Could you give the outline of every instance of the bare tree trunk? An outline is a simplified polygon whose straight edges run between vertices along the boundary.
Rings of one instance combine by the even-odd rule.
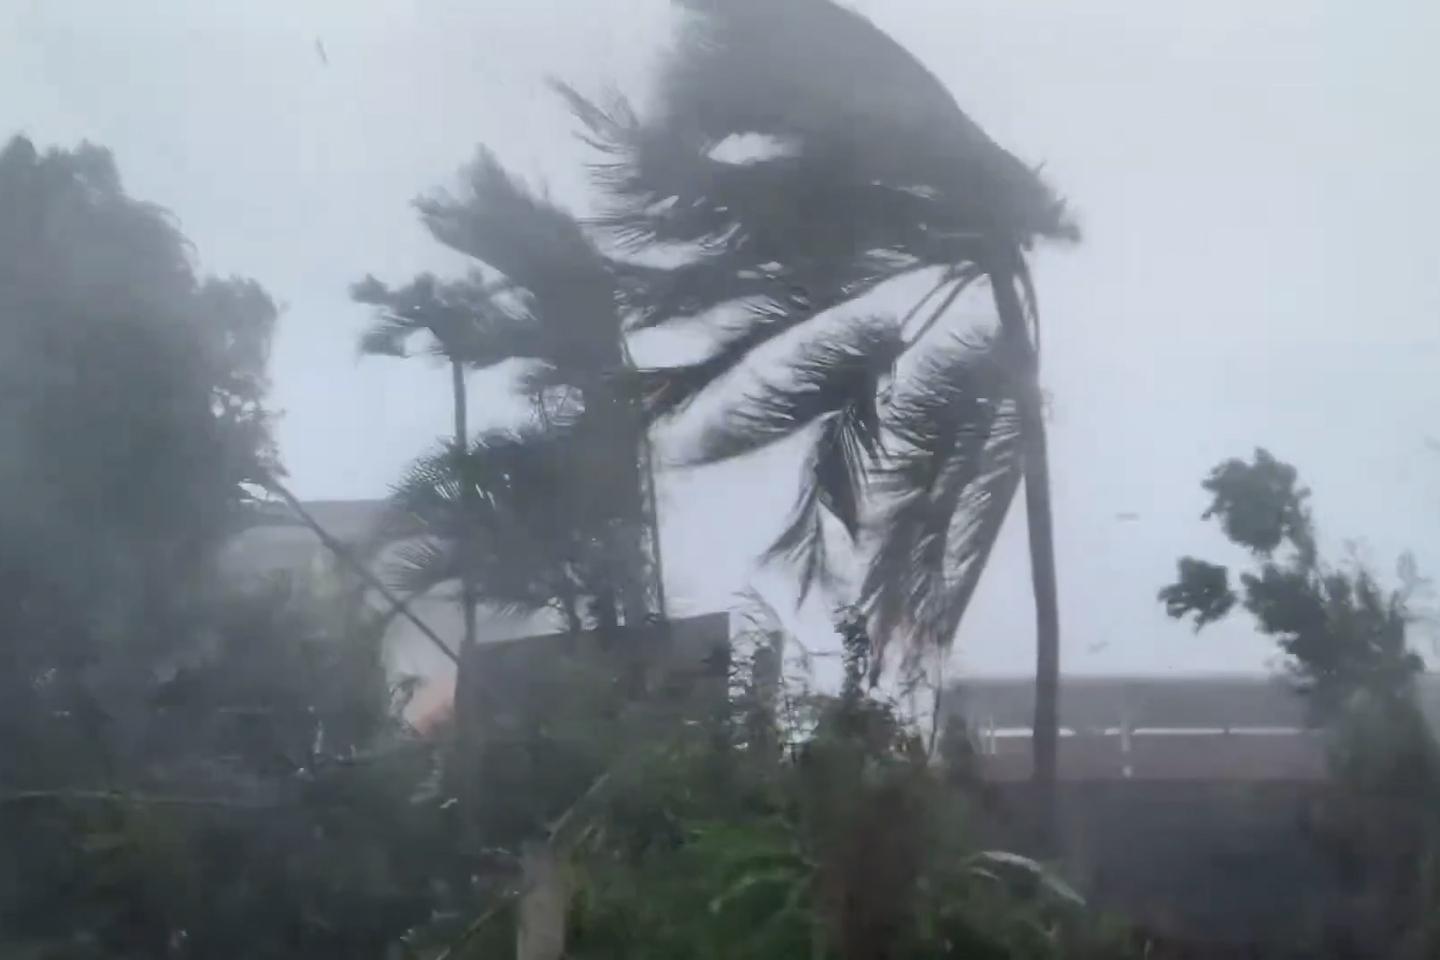
[[[1031,573],[1036,615],[1036,673],[1033,733],[1033,775],[1042,847],[1053,847],[1057,840],[1056,782],[1058,753],[1059,663],[1060,640],[1057,583],[1047,441],[1038,376],[1038,352],[1030,333],[1029,322],[1017,291],[1016,251],[1005,251],[989,273],[1004,340],[1010,345],[1012,356],[1020,372],[1022,384],[1018,399],[1024,470]]]

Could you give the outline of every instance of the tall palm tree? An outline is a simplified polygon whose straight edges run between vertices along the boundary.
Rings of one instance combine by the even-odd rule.
[[[871,559],[862,589],[879,645],[899,639],[912,650],[951,642],[1022,477],[1025,484],[1037,626],[1036,776],[1047,809],[1055,775],[1059,637],[1047,451],[1038,375],[1038,327],[1025,253],[1038,238],[1078,239],[1064,206],[1033,171],[996,144],[962,112],[943,85],[904,49],[862,17],[827,0],[677,0],[689,16],[678,48],[664,72],[659,108],[642,119],[623,102],[598,105],[561,86],[592,144],[606,154],[594,171],[610,203],[598,222],[629,250],[666,253],[623,268],[627,304],[639,326],[703,318],[714,337],[710,354],[698,362],[641,372],[642,389],[651,417],[674,416],[707,390],[747,383],[700,432],[693,460],[699,464],[739,456],[801,431],[813,437],[798,508],[770,551],[798,562],[804,586],[827,576],[826,529],[836,522]],[[870,316],[854,301],[883,284],[923,277],[930,291],[900,316]],[[978,331],[960,327],[953,308],[962,291],[980,279],[988,282],[996,313],[994,326]],[[766,366],[760,354],[786,358]]]

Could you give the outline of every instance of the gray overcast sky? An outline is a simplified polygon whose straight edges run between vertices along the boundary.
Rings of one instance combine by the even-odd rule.
[[[1200,524],[1200,476],[1218,460],[1263,444],[1300,467],[1331,543],[1358,537],[1383,573],[1406,546],[1440,573],[1440,457],[1423,440],[1440,432],[1440,67],[1431,55],[1440,20],[1435,0],[1215,0],[1183,3],[1149,0],[869,0],[855,4],[926,62],[995,138],[1045,170],[1078,210],[1088,235],[1080,248],[1042,252],[1037,267],[1046,323],[1046,386],[1050,390],[1067,671],[1259,669],[1271,651],[1238,622],[1197,638],[1165,619],[1153,596],[1183,551],[1226,557],[1218,536]],[[443,184],[481,141],[567,204],[584,209],[583,150],[542,81],[555,73],[590,91],[611,83],[643,98],[645,77],[666,40],[669,12],[662,0],[127,0],[0,0],[0,131],[67,146],[84,137],[113,149],[131,192],[175,211],[209,271],[255,275],[287,306],[272,361],[281,448],[297,489],[306,497],[375,497],[445,424],[447,381],[422,365],[356,359],[354,340],[364,314],[347,302],[345,286],[369,270],[389,279],[458,266],[422,234],[407,204],[416,193]],[[672,590],[688,611],[719,606],[747,581],[750,564],[792,497],[796,463],[781,451],[755,462],[669,477],[665,487],[665,542]],[[956,648],[960,668],[996,673],[1030,670],[1033,639],[1021,520],[1008,531]]]

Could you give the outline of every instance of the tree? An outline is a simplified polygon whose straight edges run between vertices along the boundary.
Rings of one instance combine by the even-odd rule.
[[[1411,680],[1424,664],[1408,647],[1406,635],[1410,618],[1407,601],[1418,582],[1411,560],[1400,564],[1407,582],[1399,590],[1385,591],[1366,568],[1356,563],[1347,568],[1328,566],[1320,556],[1306,488],[1299,486],[1296,469],[1258,448],[1250,462],[1232,458],[1216,467],[1202,485],[1213,499],[1203,517],[1218,521],[1230,541],[1249,550],[1257,563],[1254,571],[1240,574],[1241,595],[1231,588],[1228,568],[1188,556],[1179,560],[1177,581],[1161,590],[1159,596],[1171,617],[1192,619],[1197,630],[1227,615],[1238,601],[1286,655],[1297,687],[1309,698],[1316,721],[1329,722],[1339,717],[1358,694],[1388,702],[1411,695]]]
[[[620,387],[629,360],[619,318],[614,272],[575,219],[516,180],[483,148],[462,173],[456,192],[438,192],[416,202],[425,224],[437,240],[476,261],[478,271],[465,281],[442,285],[426,280],[424,306],[415,312],[438,339],[450,330],[449,341],[468,340],[464,350],[448,350],[457,384],[462,382],[460,363],[483,368],[509,361],[519,369],[515,384],[531,400],[532,417],[510,432],[492,429],[473,443],[460,420],[450,450],[419,461],[394,491],[388,540],[404,540],[397,571],[406,590],[422,593],[458,577],[468,618],[455,699],[459,778],[472,840],[483,833],[490,791],[479,790],[478,766],[485,765],[487,786],[498,782],[493,739],[474,679],[473,623],[475,600],[522,613],[557,608],[571,634],[591,625],[605,633],[644,624],[664,607],[648,442],[635,402]],[[367,342],[385,347],[414,328],[399,312],[418,298],[412,288],[396,296],[369,282],[385,315]],[[532,855],[522,913],[555,899],[560,877]]]
[[[1177,581],[1158,593],[1171,617],[1193,619],[1197,632],[1241,607],[1286,656],[1291,680],[1308,701],[1312,720],[1326,735],[1333,786],[1320,819],[1322,840],[1335,855],[1349,898],[1340,910],[1324,905],[1344,940],[1336,955],[1434,957],[1440,934],[1431,918],[1440,895],[1440,806],[1440,749],[1415,697],[1414,678],[1424,664],[1408,645],[1412,598],[1423,583],[1408,555],[1399,564],[1400,587],[1387,591],[1359,561],[1339,566],[1325,562],[1318,547],[1308,490],[1299,484],[1296,468],[1257,448],[1251,460],[1230,459],[1214,468],[1202,484],[1213,500],[1203,517],[1217,520],[1229,541],[1250,551],[1254,569],[1240,573],[1238,594],[1225,567],[1188,556],[1179,560]]]
[[[432,890],[450,862],[441,801],[414,797],[430,770],[428,750],[404,739],[381,663],[378,631],[353,606],[292,583],[241,588],[223,571],[222,547],[256,515],[250,491],[278,470],[267,429],[265,364],[276,308],[255,281],[198,277],[187,242],[164,210],[127,196],[110,154],[95,146],[41,152],[17,138],[0,151],[0,600],[0,954],[53,960],[150,957],[273,958],[307,954],[380,959],[394,939],[434,908]]]
[[[276,308],[254,281],[201,279],[194,273],[186,243],[165,211],[126,196],[110,154],[94,146],[42,153],[18,137],[0,152],[0,449],[0,640],[3,644],[5,739],[12,745],[0,762],[0,780],[18,784],[45,767],[57,710],[76,724],[74,748],[90,755],[97,776],[125,769],[141,749],[145,690],[189,650],[197,618],[214,592],[215,551],[245,518],[252,485],[274,467],[263,401],[268,344]]]
[[[416,202],[425,224],[439,241],[504,277],[517,291],[522,315],[528,320],[530,340],[513,344],[509,357],[526,362],[519,386],[532,401],[535,427],[565,439],[562,448],[569,469],[567,490],[591,538],[609,557],[608,583],[596,592],[600,623],[641,623],[652,614],[663,613],[663,591],[648,438],[635,401],[624,389],[623,373],[632,366],[623,332],[615,271],[577,220],[565,210],[528,189],[505,170],[483,147],[463,170],[456,190],[436,192]]]
[[[483,148],[461,174],[458,192],[438,192],[416,202],[423,219],[436,239],[476,261],[477,271],[464,280],[445,283],[426,277],[395,293],[370,279],[357,288],[357,297],[380,306],[379,324],[363,340],[372,352],[397,353],[397,345],[416,328],[430,329],[460,383],[460,367],[486,368],[509,362],[516,370],[515,385],[530,400],[533,416],[513,428],[490,426],[477,440],[459,419],[451,451],[422,459],[397,488],[395,536],[420,540],[403,559],[401,576],[413,589],[428,589],[455,577],[471,583],[472,599],[520,610],[557,606],[573,631],[590,620],[601,625],[641,622],[658,608],[661,594],[645,433],[631,401],[617,387],[617,375],[628,363],[618,317],[613,273],[578,223],[567,212],[526,190]],[[511,554],[540,566],[508,565],[509,588],[500,586],[496,566]]]
[[[801,431],[814,438],[795,514],[768,554],[798,562],[803,588],[827,577],[826,528],[831,519],[872,550],[861,596],[873,616],[879,646],[899,637],[915,649],[950,644],[1023,475],[1037,623],[1036,777],[1046,797],[1052,792],[1056,751],[1059,630],[1047,451],[1038,374],[1038,328],[1025,253],[1038,238],[1075,239],[1077,229],[1037,174],[990,140],[921,64],[863,18],[827,0],[680,0],[692,19],[661,83],[662,106],[643,120],[622,102],[603,107],[561,87],[594,145],[606,155],[595,171],[610,203],[599,222],[630,250],[666,253],[624,267],[626,301],[641,327],[701,317],[713,334],[713,351],[699,362],[643,372],[642,389],[651,417],[675,416],[706,390],[725,388],[744,370],[763,370],[760,353],[791,346],[781,369],[732,399],[701,434],[693,463],[734,458]],[[902,317],[857,315],[856,298],[901,277],[927,278],[932,290]],[[988,279],[998,319],[995,329],[974,336],[958,330],[951,309],[966,287]],[[861,533],[873,519],[873,545]]]

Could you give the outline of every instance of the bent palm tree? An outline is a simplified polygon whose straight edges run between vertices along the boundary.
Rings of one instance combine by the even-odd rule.
[[[611,204],[599,221],[630,249],[666,250],[665,268],[632,264],[624,268],[628,304],[640,326],[704,317],[715,337],[712,352],[700,362],[643,372],[642,385],[651,416],[677,415],[700,394],[749,374],[750,384],[699,436],[696,464],[738,456],[807,429],[815,438],[795,515],[770,552],[799,562],[803,586],[826,575],[826,518],[836,520],[872,557],[862,592],[872,614],[877,645],[900,638],[913,650],[951,642],[1022,477],[1025,483],[1037,625],[1036,777],[1047,809],[1055,768],[1059,636],[1046,444],[1039,386],[1036,318],[1025,253],[1037,238],[1077,239],[1061,203],[1034,172],[989,139],[924,67],[865,19],[826,0],[679,0],[691,18],[665,75],[660,109],[642,121],[622,102],[601,106],[559,87],[605,159],[594,168]],[[927,277],[931,291],[903,316],[863,317],[854,301],[890,280]],[[957,329],[952,308],[967,285],[988,279],[999,322],[978,335]],[[756,355],[789,345],[789,361],[766,374]]]

